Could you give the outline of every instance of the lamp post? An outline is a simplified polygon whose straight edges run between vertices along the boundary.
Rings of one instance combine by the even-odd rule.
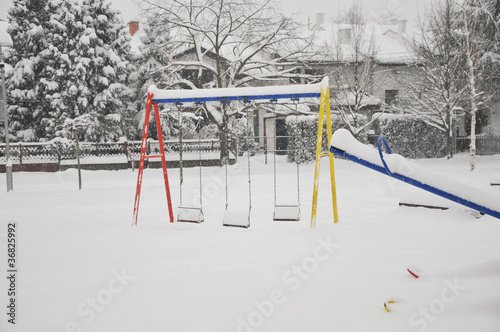
[[[3,60],[4,58],[2,50],[2,47],[12,47],[12,42],[8,34],[0,34],[0,65],[1,85],[2,95],[1,93],[2,101],[2,106],[4,114],[4,121],[6,149],[5,158],[6,156],[6,166],[7,188],[7,192],[13,190],[12,164],[10,156],[9,133],[7,103],[6,97],[5,78],[5,66]]]

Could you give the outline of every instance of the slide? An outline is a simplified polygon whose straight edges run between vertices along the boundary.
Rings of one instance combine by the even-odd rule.
[[[429,171],[409,161],[400,155],[396,154],[392,154],[387,144],[383,138],[378,138],[378,150],[357,141],[347,129],[339,129],[333,135],[330,144],[330,151],[336,155],[360,164],[394,178],[430,192],[480,212],[494,217],[500,219],[500,197],[488,191],[464,184],[446,177],[444,175]],[[382,144],[386,147],[387,153],[382,152],[383,147]]]

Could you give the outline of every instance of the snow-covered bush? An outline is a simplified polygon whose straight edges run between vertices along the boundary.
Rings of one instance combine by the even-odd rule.
[[[300,163],[311,161],[315,159],[316,138],[318,117],[315,115],[304,115],[300,116],[289,116],[286,120],[286,124],[287,136],[293,136],[288,138],[288,144],[287,151],[288,161],[293,162],[297,161]]]
[[[54,154],[58,155],[59,159],[71,159],[76,158],[76,145],[74,140],[71,140],[66,138],[56,137],[50,141],[51,144],[49,150]]]
[[[198,134],[200,139],[213,139],[218,138],[218,128],[216,124],[208,124],[201,129]]]
[[[412,116],[404,115],[384,114],[377,120],[380,132],[380,136],[384,137],[388,143],[393,153],[397,153],[407,158],[430,158],[443,157],[447,154],[445,133],[438,129],[427,124],[423,120],[416,119]]]
[[[295,156],[296,147],[295,142],[297,140],[297,154],[299,163],[306,162],[315,160],[316,150],[318,115],[304,115],[300,116],[291,116],[287,117],[286,122],[287,136],[293,136],[288,139],[288,160],[292,162],[296,161]],[[338,114],[332,113],[332,132],[341,128],[349,129],[347,125]],[[325,118],[322,141],[322,147],[323,151],[328,151],[329,147],[326,118]],[[366,117],[364,116],[359,117],[366,123]]]
[[[247,118],[243,117],[238,119],[234,119],[230,128],[230,136],[232,140],[236,139],[238,146],[237,148],[240,155],[247,151],[254,151],[256,147],[255,141],[252,129],[248,127]]]
[[[387,114],[383,114],[375,121],[373,125],[378,133],[386,139],[393,152],[400,154],[408,158],[427,158],[442,157],[446,155],[446,138],[444,132],[421,121],[410,116]],[[305,162],[314,160],[316,146],[318,115],[312,115],[310,116],[289,116],[286,121],[287,135],[292,136],[298,135],[297,144],[297,154],[299,162]],[[294,138],[289,138],[288,143],[288,161],[295,161],[295,155],[296,147]],[[346,128],[346,124],[337,116],[332,113],[332,133],[341,128]],[[329,147],[329,143],[327,138],[326,121],[325,121],[323,133],[323,151],[327,151]],[[359,140],[364,141],[365,137],[358,137]]]

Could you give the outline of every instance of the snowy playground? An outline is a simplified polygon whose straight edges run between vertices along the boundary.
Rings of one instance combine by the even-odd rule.
[[[498,178],[499,156],[480,157],[474,174],[468,171],[467,155],[459,155],[450,160],[434,159],[409,161],[398,155],[383,154],[379,139],[379,150],[359,143],[345,129],[333,133],[331,153],[321,152],[323,121],[325,112],[329,140],[331,135],[328,82],[316,85],[274,88],[272,95],[260,93],[268,88],[196,91],[196,99],[191,100],[193,92],[188,90],[183,101],[212,101],[214,97],[247,99],[282,98],[311,97],[320,97],[319,128],[315,163],[297,164],[287,162],[287,157],[274,154],[272,163],[262,154],[241,156],[233,166],[167,168],[162,139],[159,134],[160,155],[146,155],[146,146],[149,121],[145,121],[139,170],[83,171],[83,188],[78,190],[76,169],[53,173],[16,173],[14,192],[0,192],[1,223],[0,242],[5,251],[1,266],[7,275],[0,284],[7,295],[5,313],[16,325],[1,320],[1,330],[38,331],[337,331],[497,331],[500,326],[500,223],[499,217],[500,186],[491,186]],[[160,101],[149,95],[146,120],[153,105],[158,131],[161,135],[158,102],[180,103],[179,99],[166,99],[169,92],[157,91]],[[162,169],[146,169],[143,162],[149,158],[162,158]]]
[[[339,216],[339,223],[333,224],[328,172],[321,172],[316,229],[310,229],[310,217],[314,164],[301,165],[302,220],[298,222],[273,222],[272,162],[266,165],[262,154],[251,158],[253,196],[251,228],[223,227],[224,203],[224,172],[222,167],[203,167],[205,223],[169,223],[162,169],[145,169],[138,226],[130,227],[137,171],[83,171],[83,188],[78,190],[76,169],[53,173],[16,173],[14,192],[0,191],[2,270],[7,272],[6,237],[8,223],[16,222],[18,276],[17,285],[17,318],[15,327],[1,319],[1,331],[403,331],[497,331],[500,326],[500,221],[492,216],[482,216],[462,206],[435,199],[425,192],[349,161],[336,158],[335,162]],[[476,171],[470,174],[466,155],[459,155],[450,160],[436,159],[412,161],[424,168],[500,195],[500,187],[490,186],[490,179],[498,170],[500,156],[479,157]],[[230,199],[247,204],[247,185],[246,158],[240,158],[238,163],[229,167]],[[295,165],[279,155],[280,194],[295,196]],[[185,168],[184,196],[198,199],[198,168]],[[409,198],[448,205],[448,210],[417,208],[399,206],[400,200]],[[171,193],[179,193],[179,169],[169,169]],[[2,278],[0,284],[5,305],[8,279]],[[179,195],[172,194],[173,206],[178,206]],[[322,159],[324,169],[328,169],[328,159]],[[1,178],[1,187],[5,189],[5,178]]]

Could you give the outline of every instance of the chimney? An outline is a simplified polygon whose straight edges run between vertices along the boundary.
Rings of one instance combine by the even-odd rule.
[[[128,23],[129,27],[129,32],[131,36],[135,36],[134,35],[139,29],[139,22],[137,21],[131,21]]]
[[[318,31],[322,31],[325,29],[321,26],[324,24],[325,18],[325,13],[317,13],[316,16],[316,21],[313,27],[308,30]],[[308,28],[310,24],[309,16],[308,19]]]
[[[318,28],[322,28],[320,27],[324,24],[325,18],[325,13],[317,13],[316,16],[316,27]]]
[[[351,28],[341,28],[338,32],[338,36],[339,42],[341,45],[344,44],[349,44],[351,41]]]
[[[404,20],[398,20],[397,24],[398,30],[398,34],[400,35],[404,33],[406,33],[406,26],[407,20],[403,19]]]

